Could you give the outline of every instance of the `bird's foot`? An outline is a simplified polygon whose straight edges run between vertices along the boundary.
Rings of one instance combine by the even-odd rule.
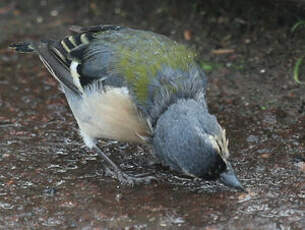
[[[153,180],[157,180],[157,178],[153,176],[151,176],[147,173],[144,174],[130,175],[121,171],[122,170],[113,170],[107,167],[105,170],[106,175],[111,176],[117,179],[120,183],[124,185],[133,186],[137,184],[148,184],[152,182]]]
[[[94,146],[94,148],[97,152],[100,157],[105,160],[109,167],[105,166],[104,165],[105,173],[105,174],[115,178],[118,179],[121,184],[132,186],[136,184],[142,184],[140,183],[148,184],[153,180],[158,180],[153,176],[147,176],[150,174],[147,174],[129,175],[125,173],[110,159],[98,146]]]

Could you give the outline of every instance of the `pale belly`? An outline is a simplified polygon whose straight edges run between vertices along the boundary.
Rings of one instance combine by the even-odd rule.
[[[138,112],[135,105],[132,101],[127,88],[112,88],[108,87],[105,91],[90,89],[85,90],[83,96],[83,100],[78,101],[78,105],[73,104],[70,100],[69,104],[78,123],[80,130],[85,142],[86,142],[86,138],[90,139],[102,138],[115,139],[120,141],[135,142],[143,143],[145,138],[149,137],[151,135],[148,123]]]

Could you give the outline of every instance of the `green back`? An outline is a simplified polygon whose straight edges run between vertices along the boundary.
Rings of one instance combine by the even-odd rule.
[[[104,31],[95,34],[97,45],[104,47],[103,50],[110,53],[109,60],[104,61],[109,62],[107,66],[112,72],[116,73],[125,78],[129,86],[131,86],[137,99],[140,103],[146,101],[148,94],[148,88],[149,84],[154,77],[156,77],[158,72],[162,72],[163,67],[168,67],[174,70],[188,72],[190,67],[194,63],[195,53],[185,46],[170,39],[165,36],[156,34],[152,32],[130,29],[126,28],[118,31]]]

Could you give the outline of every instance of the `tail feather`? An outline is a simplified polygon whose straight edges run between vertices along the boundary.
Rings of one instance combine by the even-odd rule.
[[[23,42],[12,44],[9,47],[16,50],[18,52],[25,53],[36,52],[45,66],[55,79],[65,86],[77,95],[81,95],[82,91],[75,85],[71,76],[70,70],[68,65],[58,54],[54,52],[54,48],[55,42],[50,40],[51,41],[29,42]]]
[[[32,43],[33,42],[21,42],[19,43],[14,43],[10,45],[9,44],[9,48],[16,50],[17,52],[24,53],[30,53],[35,51],[34,47]]]
[[[21,53],[29,53],[34,52],[39,55],[40,59],[52,75],[56,79],[63,85],[77,95],[82,95],[84,87],[90,84],[101,77],[99,75],[95,76],[87,76],[82,72],[83,62],[88,45],[91,41],[98,37],[98,34],[108,31],[115,31],[123,29],[124,27],[109,25],[98,25],[96,26],[87,27],[73,26],[70,29],[73,34],[57,41],[49,40],[44,40],[39,42],[29,41],[11,44],[9,47]]]

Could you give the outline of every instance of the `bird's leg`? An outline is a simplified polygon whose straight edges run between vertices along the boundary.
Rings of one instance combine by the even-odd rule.
[[[143,183],[147,184],[151,182],[152,180],[156,180],[156,178],[152,176],[147,176],[147,174],[131,175],[129,175],[123,172],[107,155],[96,145],[93,147],[95,150],[99,155],[101,157],[106,161],[109,166],[110,167],[104,166],[106,174],[107,174],[118,179],[120,183],[125,184],[132,186],[135,184]]]

